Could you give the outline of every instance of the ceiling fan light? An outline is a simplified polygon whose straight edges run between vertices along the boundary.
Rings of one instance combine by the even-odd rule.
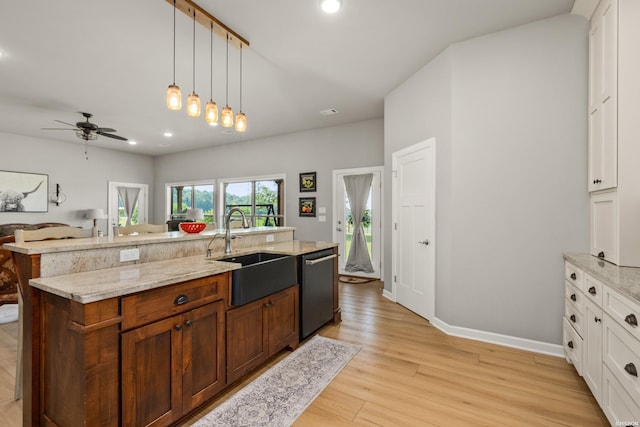
[[[181,93],[179,86],[173,84],[168,86],[166,100],[167,108],[171,110],[180,110],[182,106]]]
[[[238,132],[246,132],[247,126],[246,118],[245,114],[241,111],[237,113],[236,118],[235,130]]]
[[[187,114],[191,117],[199,117],[201,113],[201,105],[199,96],[194,92],[193,92],[188,95],[187,102]]]
[[[222,126],[226,128],[230,128],[233,127],[234,121],[233,112],[231,108],[227,105],[226,104],[222,111],[221,116],[221,122]]]
[[[322,10],[327,13],[334,13],[338,11],[342,6],[342,0],[320,0],[320,5]]]
[[[219,113],[217,105],[213,100],[209,100],[206,104],[205,109],[205,118],[206,122],[216,127],[218,123]]]

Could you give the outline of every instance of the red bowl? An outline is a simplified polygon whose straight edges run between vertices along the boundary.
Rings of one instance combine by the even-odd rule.
[[[199,233],[202,231],[206,228],[206,223],[198,222],[184,222],[179,224],[180,229],[185,232],[188,233]]]

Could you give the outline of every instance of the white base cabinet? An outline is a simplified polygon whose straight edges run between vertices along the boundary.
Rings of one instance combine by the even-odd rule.
[[[640,418],[640,303],[636,300],[623,295],[602,281],[567,261],[565,265],[565,311],[563,321],[563,341],[566,359],[575,366],[576,371],[582,376],[612,425],[638,425]]]

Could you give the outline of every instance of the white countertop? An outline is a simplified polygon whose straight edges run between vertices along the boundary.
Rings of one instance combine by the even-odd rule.
[[[142,263],[125,266],[43,278],[31,279],[29,283],[35,288],[84,304],[121,296],[221,273],[241,268],[241,264],[217,261],[205,258],[204,254],[167,260]],[[296,256],[321,250],[336,247],[337,243],[300,241],[290,241],[260,246],[234,251],[232,256],[261,252],[265,252],[292,255]],[[231,256],[223,254],[217,254],[216,259]]]

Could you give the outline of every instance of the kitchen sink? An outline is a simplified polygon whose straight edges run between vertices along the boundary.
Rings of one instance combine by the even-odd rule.
[[[258,253],[223,258],[218,261],[240,263],[242,268],[232,271],[231,298],[231,305],[240,306],[259,299],[287,288],[297,283],[297,273],[296,258],[290,255],[274,254],[260,252]]]

